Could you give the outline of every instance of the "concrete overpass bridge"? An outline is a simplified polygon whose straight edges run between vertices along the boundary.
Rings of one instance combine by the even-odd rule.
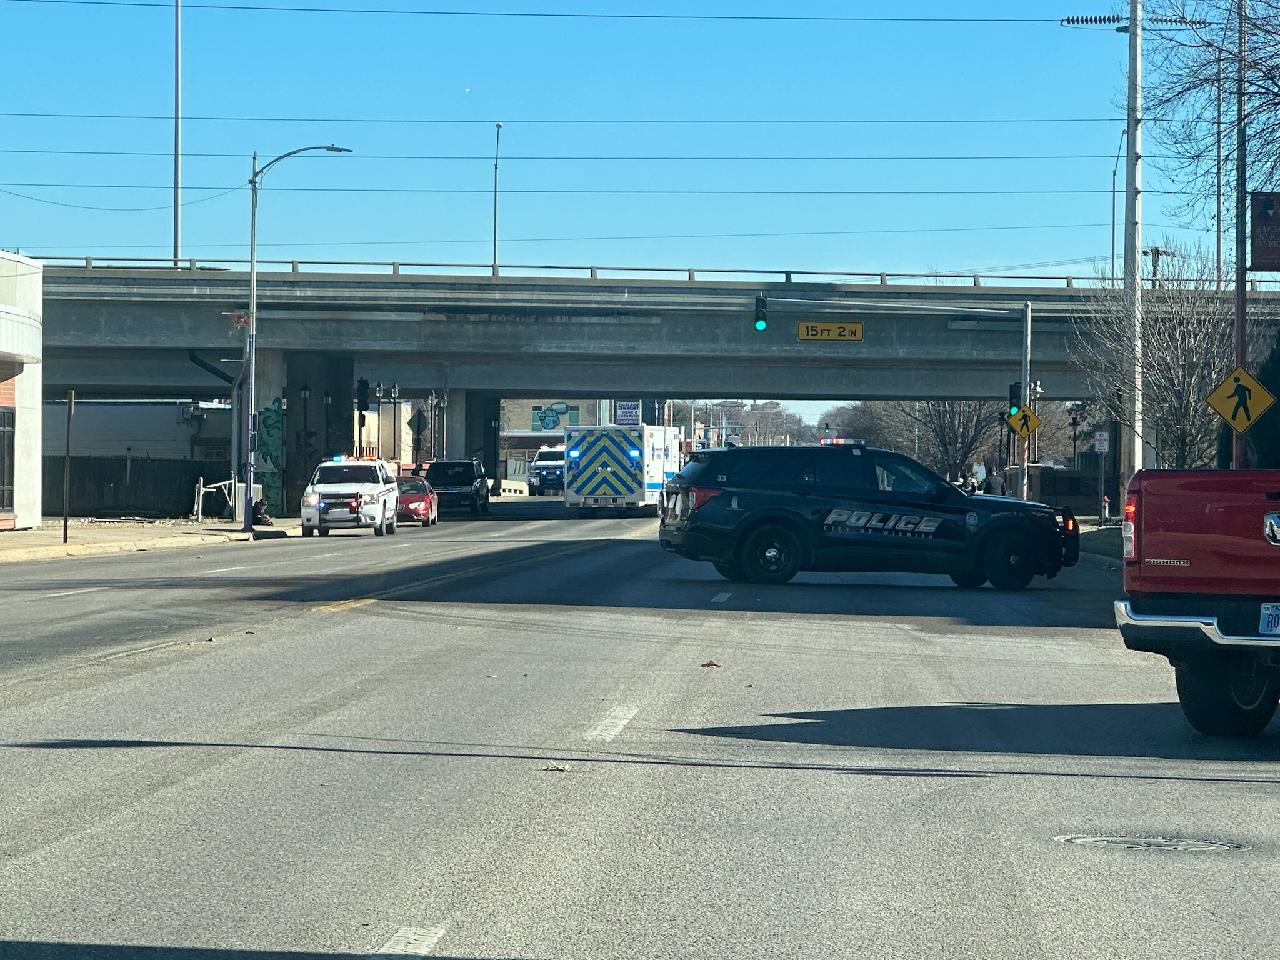
[[[477,275],[477,265],[266,263],[259,264],[259,411],[284,397],[292,418],[301,384],[310,385],[309,416],[318,423],[322,390],[330,390],[335,409],[350,409],[355,379],[398,383],[403,397],[445,396],[449,454],[496,449],[497,404],[501,397],[562,397],[850,399],[1000,398],[1020,373],[1022,303],[1034,306],[1033,372],[1050,398],[1080,398],[1086,387],[1070,359],[1073,331],[1103,291],[1065,277],[909,277],[904,275],[584,268],[506,268],[505,276]],[[247,309],[248,276],[243,262],[81,261],[46,260],[44,297],[45,389],[51,398],[74,386],[80,396],[227,397],[231,388],[215,371],[237,373],[243,333],[233,329],[226,314]],[[798,322],[861,320],[865,332],[862,342],[800,341]],[[755,295],[769,296],[769,328],[761,334],[752,326]],[[1280,302],[1280,293],[1262,293],[1270,309]]]

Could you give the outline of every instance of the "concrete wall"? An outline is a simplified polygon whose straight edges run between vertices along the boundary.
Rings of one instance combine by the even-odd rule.
[[[196,460],[226,460],[225,475],[230,473],[230,445],[231,412],[227,407],[178,401],[111,401],[77,400],[72,427],[72,455],[79,457],[132,457],[137,459]],[[46,456],[61,456],[65,450],[66,406],[64,400],[44,404],[43,447]]]
[[[14,463],[14,510],[0,513],[0,529],[36,527],[41,523],[41,433],[43,378],[42,311],[43,297],[41,264],[18,255],[0,252],[0,385],[1,403],[15,410]]]

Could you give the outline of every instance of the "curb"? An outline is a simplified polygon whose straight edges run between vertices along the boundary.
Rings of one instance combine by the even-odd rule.
[[[60,559],[71,557],[94,556],[139,552],[235,542],[248,542],[250,538],[241,532],[222,534],[178,535],[147,541],[131,541],[112,543],[86,544],[56,544],[9,550],[0,550],[0,564],[15,562]]]

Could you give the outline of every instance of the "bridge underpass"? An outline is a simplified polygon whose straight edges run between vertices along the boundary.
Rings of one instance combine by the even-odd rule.
[[[1074,331],[1101,293],[1089,288],[904,286],[891,284],[516,278],[289,272],[260,274],[257,409],[263,429],[262,476],[273,476],[272,461],[290,459],[303,406],[300,388],[310,388],[305,417],[314,425],[326,420],[323,394],[331,396],[328,430],[337,450],[354,446],[347,420],[330,411],[351,408],[355,380],[398,384],[402,398],[447,397],[443,429],[446,455],[496,457],[498,406],[501,397],[762,398],[785,400],[1000,398],[1020,375],[1023,302],[1033,308],[1032,376],[1043,383],[1046,399],[1075,399],[1087,393],[1070,356]],[[238,373],[244,333],[231,327],[227,314],[247,309],[247,273],[214,269],[133,269],[46,267],[44,300],[46,396],[57,398],[71,387],[85,397],[222,398],[232,394],[228,379]],[[796,326],[813,321],[862,322],[862,342],[801,341]],[[757,293],[770,299],[768,329],[758,333],[752,324]],[[1261,292],[1252,297],[1273,314],[1278,294]]]

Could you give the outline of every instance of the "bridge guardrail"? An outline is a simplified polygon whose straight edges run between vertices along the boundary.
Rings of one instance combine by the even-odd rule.
[[[944,272],[835,271],[709,267],[705,268],[683,267],[547,264],[502,264],[496,271],[491,263],[464,263],[409,261],[258,259],[261,272],[298,274],[315,272],[401,275],[452,276],[522,279],[559,277],[612,281],[645,278],[681,280],[693,283],[717,280],[758,281],[790,284],[800,282],[854,283],[888,286],[893,284],[955,286],[1030,286],[1095,288],[1121,284],[1121,278],[1091,276]],[[220,258],[174,258],[70,256],[33,256],[45,266],[90,269],[175,270],[248,270],[248,260]],[[1276,289],[1280,283],[1250,280],[1250,290]],[[1164,277],[1160,283],[1178,284],[1178,277]]]

